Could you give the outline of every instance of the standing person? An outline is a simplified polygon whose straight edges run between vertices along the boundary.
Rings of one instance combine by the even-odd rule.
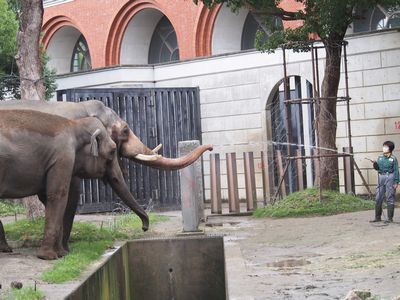
[[[385,222],[393,222],[394,210],[395,193],[399,183],[399,167],[397,159],[392,153],[395,147],[394,143],[390,141],[383,142],[383,149],[382,147],[383,154],[378,157],[377,161],[374,161],[373,164],[374,169],[378,171],[378,185],[376,191],[375,215],[375,219],[369,222],[380,222],[381,220],[383,199],[386,192],[387,209],[388,213],[388,220]]]

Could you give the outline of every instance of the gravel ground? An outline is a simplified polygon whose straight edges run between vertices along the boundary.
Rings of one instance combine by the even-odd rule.
[[[224,234],[229,298],[234,299],[342,299],[351,289],[361,289],[368,290],[384,299],[391,299],[400,294],[400,224],[395,223],[385,226],[381,223],[374,226],[367,221],[373,216],[373,211],[368,211],[324,217],[273,219],[255,219],[251,217],[209,217],[207,223],[202,225],[207,234]],[[37,284],[38,288],[44,291],[47,299],[61,299],[79,284],[80,280],[60,285],[45,284],[39,280],[41,272],[51,267],[52,263],[35,258],[36,249],[17,249],[11,254],[0,253],[0,281],[3,292],[13,280],[21,281],[25,286]],[[154,225],[146,236],[169,236],[179,232],[181,228],[180,212],[164,213],[170,216],[169,221]],[[93,222],[112,222],[113,215],[84,215],[77,218]],[[81,280],[90,274],[111,253],[108,253],[81,276]],[[13,218],[1,219],[7,223]],[[399,221],[400,217],[395,215],[395,220]]]

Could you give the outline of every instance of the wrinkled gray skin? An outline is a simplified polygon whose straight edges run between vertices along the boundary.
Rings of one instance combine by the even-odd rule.
[[[119,165],[120,157],[125,157],[145,165],[155,168],[169,170],[174,170],[183,168],[191,164],[195,161],[207,150],[212,150],[212,145],[202,145],[187,155],[179,158],[174,159],[161,157],[153,161],[143,161],[136,158],[138,154],[152,155],[156,154],[144,145],[129,128],[126,122],[121,119],[113,110],[107,107],[101,102],[96,100],[92,100],[78,103],[68,102],[21,101],[19,100],[11,101],[0,101],[0,110],[9,109],[31,109],[58,115],[62,116],[69,119],[76,119],[89,116],[98,118],[106,128],[114,141],[117,145],[117,158],[113,160],[106,170],[105,178],[112,188],[126,205],[132,209],[142,220],[143,226],[143,230],[147,230],[148,226],[148,219],[145,213],[140,212],[140,207],[136,202],[129,190],[123,178],[122,172]],[[79,178],[75,177],[71,180],[69,199],[64,220],[64,231],[63,244],[65,249],[68,250],[68,241],[79,197],[80,189],[80,183]],[[93,178],[92,174],[83,174],[78,175],[82,178]]]
[[[116,149],[116,144],[110,137],[102,123],[98,119],[90,117],[77,120],[70,120],[54,115],[28,110],[0,110],[0,197],[9,198],[18,198],[36,195],[45,203],[45,224],[43,241],[38,253],[38,257],[44,259],[55,259],[67,254],[62,244],[63,220],[70,192],[70,185],[74,186],[74,174],[95,174],[100,175],[106,172],[108,163],[115,161]],[[5,240],[3,227],[0,221],[0,251],[11,251]]]

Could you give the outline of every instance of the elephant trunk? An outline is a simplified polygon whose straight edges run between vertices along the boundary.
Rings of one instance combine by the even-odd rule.
[[[156,149],[152,150],[145,146],[135,134],[131,130],[128,140],[121,145],[121,150],[120,154],[124,157],[132,160],[141,164],[154,168],[166,170],[176,170],[181,169],[193,163],[207,150],[212,151],[213,147],[212,145],[202,145],[198,147],[188,154],[184,156],[177,158],[166,158],[156,154],[161,145],[157,146]]]
[[[117,159],[112,160],[112,167],[107,169],[105,179],[110,185],[113,190],[128,207],[137,215],[138,215],[142,222],[142,230],[147,231],[149,227],[149,218],[147,214],[144,210],[136,201],[130,191],[123,178],[122,172],[118,164]]]
[[[141,164],[154,168],[166,170],[176,170],[184,168],[192,164],[207,150],[212,151],[213,147],[212,145],[201,145],[186,155],[178,158],[166,158],[161,156],[156,160],[145,161],[136,159],[134,156],[133,160]]]

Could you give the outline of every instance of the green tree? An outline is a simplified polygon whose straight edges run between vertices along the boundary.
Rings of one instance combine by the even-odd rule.
[[[6,0],[0,0],[0,55],[5,56],[11,56],[15,53],[16,49],[16,34],[18,26],[18,22],[15,18],[14,12],[10,9]]]
[[[16,52],[16,34],[18,27],[18,23],[15,16],[15,13],[10,9],[6,0],[0,0],[0,76],[1,80],[0,85],[0,96],[1,100],[4,96],[4,93],[9,91],[17,93],[18,85],[14,84],[15,80],[8,76],[5,76],[12,73],[15,63],[14,56]]]
[[[16,38],[18,29],[20,25],[19,19],[21,8],[21,0],[0,0],[0,100],[2,100],[6,97],[12,97],[18,99],[21,97],[20,84],[21,83],[15,57],[17,53],[17,42]],[[55,79],[56,72],[47,66],[48,61],[48,57],[44,49],[40,46],[41,57],[40,57],[43,68],[43,73],[45,89],[45,98],[46,100],[50,99],[56,90],[57,87]]]
[[[356,19],[361,17],[355,14],[356,8],[365,9],[380,5],[388,7],[396,7],[400,5],[400,0],[292,0],[302,5],[302,9],[294,11],[288,11],[280,7],[282,0],[193,0],[196,4],[201,1],[210,8],[223,2],[235,12],[242,8],[248,8],[263,30],[270,34],[266,40],[262,31],[258,31],[256,45],[259,50],[270,52],[284,44],[291,43],[297,51],[308,51],[307,42],[310,36],[317,34],[320,40],[325,45],[326,57],[324,75],[322,80],[320,97],[336,99],[339,87],[342,49],[340,45],[350,24]],[[316,113],[316,120],[317,132],[319,140],[320,154],[333,153],[323,149],[336,149],[336,132],[337,128],[336,105],[336,100],[331,101],[322,101]],[[338,160],[334,158],[321,158],[321,185],[323,189],[338,189]],[[293,29],[276,26],[271,17],[279,17],[284,21],[302,20],[302,25],[297,28]]]

